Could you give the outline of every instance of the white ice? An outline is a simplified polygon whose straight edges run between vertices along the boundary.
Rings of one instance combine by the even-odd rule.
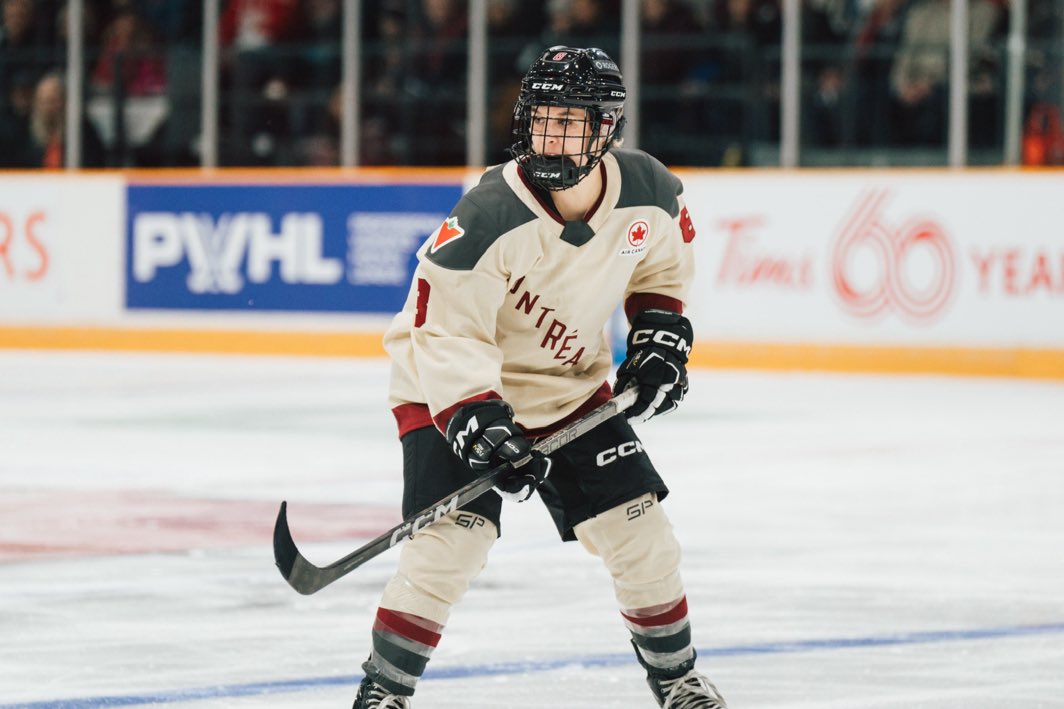
[[[298,596],[273,566],[270,532],[278,503],[287,498],[293,533],[312,562],[330,563],[398,521],[400,450],[386,402],[386,363],[379,361],[156,355],[4,352],[0,362],[0,709],[165,705],[191,708],[350,707],[376,604],[398,556],[394,549],[312,597]],[[860,708],[1021,709],[1064,706],[1064,383],[1044,381],[717,371],[699,371],[680,412],[645,424],[638,432],[673,492],[665,504],[685,549],[683,569],[700,666],[736,709]],[[484,572],[454,613],[414,700],[417,709],[528,707],[653,707],[616,609],[608,576],[577,544],[560,544],[543,508],[535,501],[504,508],[503,533]]]

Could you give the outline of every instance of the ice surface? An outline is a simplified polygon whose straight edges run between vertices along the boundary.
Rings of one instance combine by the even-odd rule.
[[[312,562],[330,563],[398,521],[400,451],[386,403],[386,363],[378,361],[154,355],[5,352],[0,364],[0,709],[166,705],[177,707],[350,707],[378,597],[397,560],[394,549],[314,596],[301,597],[288,588],[273,566],[269,536],[278,503],[287,498],[293,535]],[[701,371],[692,375],[691,395],[678,413],[643,425],[639,433],[674,494],[664,503],[685,548],[683,569],[700,663],[735,709],[859,708],[1018,709],[1064,705],[1064,384],[1036,381]],[[504,508],[504,532],[485,571],[455,611],[416,696],[414,707],[653,707],[627,643],[605,571],[577,545],[559,543],[544,509],[533,502]]]

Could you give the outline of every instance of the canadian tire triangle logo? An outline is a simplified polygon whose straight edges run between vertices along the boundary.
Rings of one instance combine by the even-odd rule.
[[[465,234],[465,230],[458,226],[458,217],[450,217],[444,221],[438,231],[429,252],[434,253],[443,246],[461,237]]]

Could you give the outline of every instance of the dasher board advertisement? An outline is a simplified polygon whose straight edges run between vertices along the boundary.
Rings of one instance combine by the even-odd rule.
[[[896,173],[701,175],[689,178],[685,194],[697,230],[696,251],[698,275],[690,306],[701,337],[722,341],[835,344],[1064,348],[1064,173],[1000,175],[902,172]]]
[[[0,322],[28,325],[116,318],[121,305],[121,206],[123,187],[121,178],[34,174],[0,175]]]
[[[427,236],[441,224],[461,195],[461,185],[448,185],[129,185],[128,194],[126,281],[126,306],[131,309],[393,313],[402,308],[413,269],[415,253]]]

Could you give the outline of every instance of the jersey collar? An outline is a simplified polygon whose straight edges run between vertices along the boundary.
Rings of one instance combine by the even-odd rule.
[[[562,227],[566,227],[567,223],[555,207],[548,191],[529,182],[523,172],[515,163],[517,176],[527,192],[535,201],[546,215]],[[582,223],[590,224],[600,214],[603,202],[610,190],[610,172],[606,167],[606,157],[612,157],[606,155],[597,167],[602,178],[602,186],[598,197],[583,218]]]

